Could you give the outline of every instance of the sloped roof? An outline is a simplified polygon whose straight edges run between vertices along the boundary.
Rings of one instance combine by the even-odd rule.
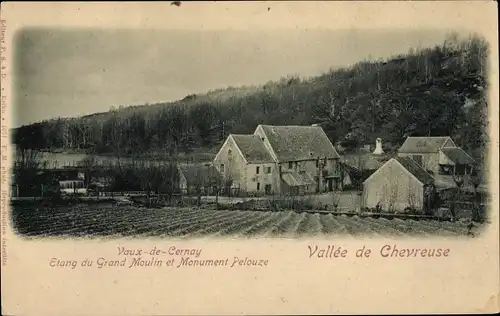
[[[197,183],[200,184],[204,184],[212,182],[218,182],[222,180],[222,178],[220,174],[216,168],[210,165],[210,166],[203,165],[197,164],[192,164],[190,165],[179,165],[179,169],[186,179],[186,180],[189,185]]]
[[[456,164],[471,164],[475,162],[473,158],[465,152],[465,151],[458,147],[450,147],[448,148],[442,148],[441,151],[451,160]]]
[[[435,175],[435,180],[436,187],[440,190],[452,189],[457,188],[457,186],[453,178],[453,176],[449,175]],[[463,184],[461,190],[469,192],[474,192],[474,186],[470,177],[471,176],[462,176]],[[478,192],[488,192],[488,186],[486,183],[482,183],[477,188]]]
[[[290,171],[292,172],[288,172],[282,173],[282,178],[284,182],[290,186],[298,186],[313,185],[317,183],[311,178],[309,174],[305,172],[301,172],[301,173]]]
[[[451,137],[446,136],[440,136],[438,137],[408,137],[398,151],[398,152],[403,153],[437,153],[441,147],[443,147],[446,142]]]
[[[333,145],[321,127],[317,126],[281,126],[261,125],[262,128],[277,157],[280,162],[287,161],[305,160],[319,158],[340,158]]]
[[[345,171],[349,173],[359,173],[362,171],[356,167],[355,167],[348,163],[342,161],[341,163],[340,161],[340,165],[343,169]]]
[[[424,184],[434,182],[434,178],[425,170],[417,163],[412,159],[408,157],[397,157],[393,159],[395,159],[407,170],[417,178],[420,182]]]
[[[265,146],[261,138],[257,135],[241,135],[231,134],[232,137],[244,156],[248,163],[267,163],[274,162],[271,155]]]

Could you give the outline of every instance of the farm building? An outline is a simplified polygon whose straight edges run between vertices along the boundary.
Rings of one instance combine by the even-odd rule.
[[[385,211],[402,211],[408,208],[420,210],[423,206],[424,200],[424,193],[430,187],[434,185],[434,178],[412,159],[407,157],[392,158],[388,161],[363,182],[363,188],[362,201],[363,207],[372,208],[380,207]]]
[[[475,163],[474,159],[459,147],[458,148],[450,137],[446,136],[444,137],[408,137],[398,151],[398,156],[411,158],[425,169],[435,175],[441,174],[448,175],[458,174],[459,175],[472,174]]]
[[[253,134],[247,135],[237,135],[231,134],[227,139],[214,159],[214,166],[219,170],[225,181],[231,183],[232,187],[246,193],[257,195],[284,194],[301,194],[317,192],[331,191],[342,188],[338,161],[340,157],[321,127],[317,126],[281,126],[259,125]]]
[[[187,194],[205,194],[214,195],[222,189],[222,179],[218,171],[213,166],[209,165],[194,164],[192,165],[178,165],[179,175],[179,188],[182,193]]]
[[[72,193],[76,192],[75,188],[79,186],[80,192],[84,193],[85,182],[86,178],[85,173],[76,168],[66,168],[62,169],[46,169],[36,170],[29,173],[14,170],[11,185],[11,192],[12,196],[44,196],[49,191],[54,191],[56,186],[60,187],[61,192]]]
[[[272,157],[264,145],[261,139],[256,135],[242,135],[230,134],[214,160],[214,164],[224,179],[225,186],[231,189],[233,194],[240,192],[260,192],[268,194],[274,194],[278,185],[275,183],[280,180],[277,176],[276,166]]]

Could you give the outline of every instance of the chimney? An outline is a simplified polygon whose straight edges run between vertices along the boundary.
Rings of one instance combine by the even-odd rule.
[[[382,142],[381,138],[377,138],[376,141],[376,147],[374,151],[373,152],[374,155],[379,155],[384,154],[384,152],[382,148]]]

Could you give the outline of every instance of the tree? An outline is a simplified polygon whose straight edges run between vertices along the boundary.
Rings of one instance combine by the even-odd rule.
[[[452,220],[455,220],[457,216],[456,211],[458,207],[458,203],[463,200],[462,193],[462,188],[464,184],[464,179],[462,176],[458,175],[453,175],[453,179],[455,183],[457,191],[453,191],[451,204],[450,205],[450,211],[452,218]]]
[[[426,215],[433,215],[434,211],[440,207],[441,201],[435,185],[432,183],[424,185],[424,203],[423,207],[425,216]]]
[[[179,101],[129,107],[114,108],[110,111],[77,118],[50,120],[20,127],[14,130],[14,142],[35,149],[62,147],[66,149],[81,148],[101,153],[112,153],[118,157],[136,152],[155,153],[166,148],[171,152],[175,151],[189,153],[198,149],[207,151],[220,144],[228,133],[252,133],[257,124],[287,125],[320,123],[333,143],[343,141],[346,146],[354,147],[379,137],[399,145],[407,136],[448,135],[460,142],[463,147],[470,150],[481,161],[490,141],[488,136],[488,82],[487,73],[489,47],[487,42],[477,34],[463,39],[452,35],[441,45],[409,51],[386,60],[361,61],[349,68],[331,69],[322,75],[307,79],[292,76],[260,86],[220,89],[203,94],[189,96]]]
[[[149,206],[153,205],[152,204],[151,195],[155,190],[156,184],[158,180],[157,168],[151,163],[141,160],[135,167],[135,172],[137,177],[140,181],[140,186],[143,191],[145,191]]]
[[[93,155],[89,155],[84,158],[82,162],[82,167],[84,168],[85,176],[85,183],[87,187],[92,183],[92,179],[94,175],[97,170],[98,164],[97,158]]]
[[[28,194],[33,194],[37,196],[36,187],[34,187],[34,183],[38,173],[40,164],[40,152],[36,150],[28,148],[22,147],[18,147],[15,152],[16,156],[14,164],[14,172],[15,182],[19,189],[19,195],[24,196]]]
[[[474,191],[473,200],[472,221],[481,222],[483,222],[485,219],[484,215],[481,211],[481,195],[479,191],[478,192],[478,188],[482,181],[481,182],[481,177],[478,175],[473,175],[469,177],[473,186]]]

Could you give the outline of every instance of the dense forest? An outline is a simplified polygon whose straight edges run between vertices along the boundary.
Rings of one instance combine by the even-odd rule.
[[[221,89],[201,95],[191,95],[175,102],[122,107],[107,112],[69,119],[55,119],[21,127],[13,130],[13,141],[18,147],[48,150],[79,150],[91,153],[111,153],[117,155],[128,155],[140,153],[160,153],[170,155],[175,153],[212,152],[220,145],[229,133],[252,133],[258,124],[274,124],[279,125],[320,123],[333,142],[352,148],[365,144],[373,144],[376,137],[381,137],[389,150],[397,148],[407,136],[428,136],[450,135],[461,146],[479,159],[488,141],[487,128],[487,67],[488,45],[482,37],[474,35],[467,38],[450,37],[443,43],[434,47],[413,50],[386,60],[362,61],[348,68],[331,70],[319,76],[310,78],[289,77],[258,86]]]

